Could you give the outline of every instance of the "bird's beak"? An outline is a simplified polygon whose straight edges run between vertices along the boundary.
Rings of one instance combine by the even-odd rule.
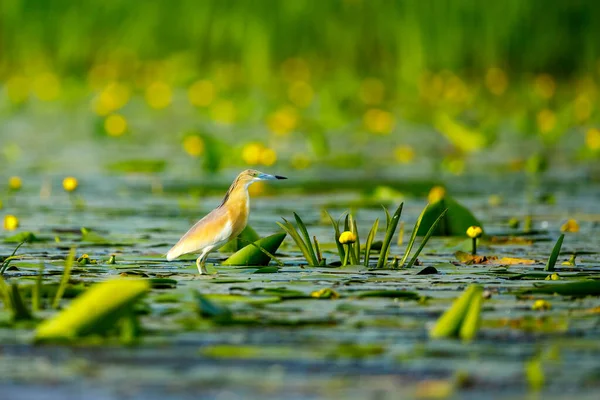
[[[258,178],[261,180],[276,180],[287,179],[286,177],[275,175],[273,175],[262,173],[258,175]]]

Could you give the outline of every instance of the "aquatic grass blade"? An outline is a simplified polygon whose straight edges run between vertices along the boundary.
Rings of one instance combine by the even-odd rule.
[[[403,206],[402,202],[394,214],[389,220],[386,231],[386,234],[382,246],[377,264],[377,268],[382,268],[386,265],[389,252],[390,244],[398,224],[402,212]],[[386,216],[390,214],[386,209]]]
[[[20,257],[14,255],[16,254],[16,253],[21,246],[30,240],[29,236],[26,237],[26,238],[17,245],[11,255],[4,259],[2,264],[0,267],[0,275],[3,275],[5,271],[9,266],[11,261]]]
[[[324,259],[323,261],[322,252],[319,243],[316,236],[313,236],[313,240],[314,246],[319,264],[319,265],[323,264]]]
[[[296,230],[293,224],[292,224],[284,218],[282,218],[285,222],[285,224],[278,222],[277,223],[284,231],[290,235],[304,256],[309,265],[314,266],[319,265],[315,257],[308,249],[307,245],[304,241],[300,235]],[[308,245],[310,246],[310,241]]]
[[[561,249],[565,234],[561,234],[554,246],[551,254],[545,267],[545,271],[552,272],[556,268],[554,268]]]
[[[371,247],[377,233],[379,222],[379,218],[377,218],[373,224],[370,231],[369,232],[365,246],[365,253],[364,266],[367,267],[369,266],[369,262],[371,250]]]
[[[335,232],[335,236],[334,241],[335,241],[338,252],[339,258],[340,256],[340,261],[343,260],[345,254],[344,249],[342,245],[339,241],[339,237],[341,233],[339,229],[339,222],[336,222],[334,218],[331,216],[327,210],[325,210],[325,212],[329,218],[333,227]]]
[[[479,285],[470,285],[452,304],[449,309],[440,316],[436,323],[429,333],[430,338],[440,338],[455,337],[459,332],[461,326],[468,311],[472,299],[477,295],[481,295],[483,288]]]
[[[75,258],[75,248],[71,248],[71,249],[65,261],[64,271],[63,272],[59,286],[56,293],[52,304],[52,308],[58,309],[61,300],[63,296],[69,281],[71,269]]]
[[[311,239],[305,224],[298,214],[294,212],[293,214],[298,225],[299,230],[302,234],[304,237],[307,249],[308,249],[311,255],[312,260],[314,261],[315,265],[318,265],[318,261],[316,255],[316,253],[312,245]]]
[[[417,258],[422,250],[425,246],[428,241],[433,234],[437,226],[443,218],[448,210],[449,209],[445,209],[431,226],[421,243],[416,252],[407,265],[407,268],[411,268],[414,264],[416,262]]]
[[[28,320],[32,319],[32,315],[22,298],[18,284],[13,283],[9,288],[9,294],[11,306],[12,321]]]
[[[462,324],[459,331],[459,336],[463,341],[468,342],[472,340],[476,335],[479,329],[481,321],[481,310],[483,301],[483,297],[482,293],[475,293],[472,298]]]
[[[354,219],[353,218],[352,225],[352,231],[355,235],[356,239],[355,243],[353,244],[353,248],[355,252],[355,255],[356,265],[359,265],[361,261],[360,258],[361,258],[360,241],[356,220]]]
[[[413,246],[416,239],[417,233],[424,215],[429,206],[429,204],[425,206],[425,207],[422,211],[415,224],[405,252],[403,257],[401,261],[400,262],[400,267],[404,267],[405,263],[409,256]]]
[[[382,205],[382,207],[385,213],[386,217],[386,230],[389,225],[390,225],[390,220],[391,222],[392,217],[389,212],[389,211],[386,207]]]
[[[71,302],[69,306],[50,319],[43,321],[37,328],[35,336],[36,341],[57,341],[72,340],[78,337],[94,334],[103,334],[107,332],[131,312],[135,303],[150,290],[150,282],[146,280],[120,279],[113,279],[94,285]]]
[[[44,270],[44,266],[45,265],[41,264],[36,278],[35,283],[32,289],[32,309],[35,313],[41,309],[41,294],[43,275]]]
[[[304,242],[292,224],[284,218],[282,218],[285,222],[285,224],[281,223],[277,221],[276,223],[292,238],[305,258],[307,262],[311,265],[313,260],[312,260]]]

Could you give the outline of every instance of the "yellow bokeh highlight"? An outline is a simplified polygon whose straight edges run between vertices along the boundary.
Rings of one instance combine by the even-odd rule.
[[[555,113],[547,109],[539,111],[536,118],[539,131],[543,134],[546,134],[554,130],[556,123],[556,117]]]
[[[591,128],[586,132],[585,143],[588,148],[593,151],[600,151],[600,130],[596,128]]]
[[[19,226],[19,221],[17,217],[13,215],[7,215],[4,217],[3,224],[4,230],[11,231],[16,230]]]
[[[428,202],[432,204],[437,202],[441,200],[445,197],[446,193],[446,189],[444,187],[440,186],[434,186],[430,191],[428,195]]]
[[[508,86],[508,78],[506,74],[502,69],[495,67],[488,69],[485,78],[485,84],[487,88],[493,95],[500,96],[505,93]]]
[[[257,142],[252,142],[245,145],[242,150],[242,158],[244,162],[250,165],[259,165],[272,166],[277,160],[277,154],[275,150],[271,148],[267,147],[261,143]]]
[[[553,97],[555,93],[556,87],[555,80],[551,75],[547,74],[540,74],[535,78],[534,83],[534,88],[537,95],[544,99],[549,99]]]
[[[48,72],[37,75],[33,80],[33,84],[32,85],[34,94],[42,101],[51,101],[55,100],[59,97],[61,90],[61,86],[60,82],[58,78],[55,74]]]
[[[226,100],[222,100],[217,102],[211,107],[210,112],[211,118],[216,122],[223,124],[233,124],[235,121],[237,116],[237,112],[235,104],[231,101]]]
[[[593,110],[593,103],[587,95],[578,95],[574,102],[574,116],[577,122],[582,123],[587,121],[590,117]]]
[[[75,177],[69,176],[63,179],[62,183],[63,189],[67,192],[72,192],[76,190],[78,186],[78,181]]]
[[[30,90],[30,86],[29,81],[26,77],[22,76],[13,76],[7,80],[5,84],[6,92],[9,99],[13,104],[19,104],[24,102],[28,99]]]
[[[381,134],[386,135],[391,133],[395,126],[395,118],[390,112],[375,108],[371,108],[365,113],[363,117],[363,122],[365,127],[369,132],[377,134]]]
[[[20,177],[16,176],[11,176],[8,181],[8,186],[10,190],[17,191],[21,189],[22,187],[22,181]]]
[[[145,98],[147,103],[151,108],[158,109],[163,109],[167,107],[171,104],[173,95],[171,87],[167,83],[160,81],[155,81],[149,85],[146,89],[145,94]]]
[[[95,113],[100,116],[105,116],[123,107],[129,102],[131,94],[130,88],[125,84],[117,82],[112,82],[105,87],[96,97],[93,102],[93,108]]]
[[[297,57],[287,59],[282,63],[281,70],[283,78],[289,82],[299,81],[303,81],[308,82],[310,79],[310,70],[307,62],[304,59]]]
[[[288,97],[291,102],[298,107],[305,108],[309,106],[312,102],[314,94],[313,88],[307,83],[303,81],[296,81],[291,84],[288,90]]]
[[[258,165],[260,162],[261,153],[264,146],[260,143],[253,142],[253,143],[246,144],[242,150],[242,158],[246,164],[253,165]]]
[[[373,105],[373,106],[381,104],[383,102],[385,93],[385,87],[383,83],[379,79],[371,78],[367,78],[361,82],[359,90],[359,97],[362,102],[367,105]]]
[[[297,126],[299,118],[298,114],[295,108],[289,106],[285,106],[277,110],[271,114],[267,118],[267,125],[270,131],[278,135],[282,136],[287,134],[294,130]]]
[[[105,119],[104,124],[104,128],[107,134],[111,136],[116,137],[123,135],[127,130],[128,125],[126,119],[122,115],[118,114],[111,114]]]
[[[183,143],[183,147],[186,153],[193,157],[198,157],[204,153],[205,147],[204,141],[197,135],[191,135],[184,138]]]
[[[267,190],[267,187],[265,183],[260,181],[249,186],[248,191],[250,195],[254,197],[258,197],[265,194]]]
[[[277,160],[277,156],[276,151],[270,148],[264,148],[261,153],[260,156],[260,163],[263,165],[268,166],[272,166]]]
[[[215,86],[211,81],[207,80],[198,80],[191,85],[188,90],[188,99],[191,104],[197,107],[206,107],[210,105],[213,101],[215,97]]]
[[[415,156],[415,152],[412,146],[402,145],[395,148],[394,152],[394,156],[397,162],[404,164],[408,164],[414,161]]]

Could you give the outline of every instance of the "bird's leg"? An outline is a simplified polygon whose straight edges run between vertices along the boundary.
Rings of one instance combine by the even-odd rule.
[[[208,254],[207,253],[203,253],[197,258],[196,263],[197,267],[200,274],[200,275],[204,275],[208,274],[208,272],[205,266],[206,259]]]

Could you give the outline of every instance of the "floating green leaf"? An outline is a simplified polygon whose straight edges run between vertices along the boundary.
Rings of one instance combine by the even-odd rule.
[[[363,291],[352,294],[359,298],[377,297],[392,298],[403,298],[416,300],[422,297],[416,292],[407,291],[401,290],[372,290],[368,291]]]
[[[254,242],[254,244],[250,244],[235,253],[222,263],[222,265],[234,266],[265,266],[269,264],[271,257],[260,249],[262,249],[271,254],[274,254],[280,246],[286,235],[286,233],[276,233]]]
[[[589,295],[596,296],[600,295],[600,280],[586,280],[584,281],[579,281],[564,283],[546,283],[534,284],[534,287],[522,291],[521,294],[557,294],[567,296],[583,297]]]

